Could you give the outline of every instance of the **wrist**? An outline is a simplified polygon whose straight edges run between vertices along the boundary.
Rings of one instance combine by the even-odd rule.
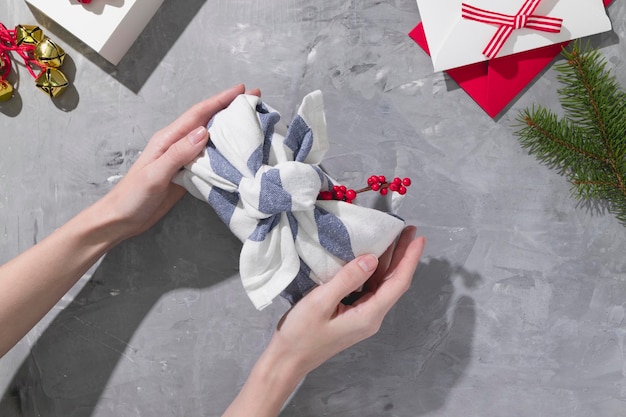
[[[278,344],[274,338],[270,343],[259,359],[253,370],[263,377],[274,381],[277,385],[289,390],[288,394],[294,389],[297,385],[306,375],[309,371],[301,360],[288,349],[283,349],[279,343]]]
[[[235,400],[222,417],[238,417],[244,415],[251,417],[273,417],[278,415],[284,405],[306,374],[300,366],[298,361],[282,349],[273,340],[257,361],[241,391]]]
[[[266,398],[273,398],[275,402],[276,407],[281,408],[308,372],[302,367],[300,362],[293,356],[279,348],[271,341],[270,344],[261,356],[255,365],[251,373],[250,377],[262,382],[269,390],[266,394]]]
[[[130,236],[126,231],[123,220],[117,217],[114,210],[111,209],[105,198],[103,198],[85,209],[71,221],[80,226],[78,233],[84,234],[83,238],[86,242],[88,246],[98,247],[103,253],[109,250]]]

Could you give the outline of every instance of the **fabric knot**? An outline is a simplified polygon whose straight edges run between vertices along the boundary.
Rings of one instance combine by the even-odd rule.
[[[242,178],[239,187],[240,198],[247,215],[257,219],[263,219],[282,212],[310,210],[314,207],[322,184],[323,177],[321,171],[313,165],[292,161],[287,161],[274,166],[262,165],[253,178]]]
[[[525,27],[528,21],[528,16],[526,15],[517,15],[516,14],[515,19],[514,29],[520,29]]]
[[[280,294],[294,303],[313,286],[327,282],[347,263],[360,254],[372,253],[379,257],[396,238],[404,226],[404,222],[393,215],[341,201],[317,201],[320,190],[330,190],[334,182],[319,167],[328,148],[328,140],[321,92],[317,91],[305,96],[294,118],[288,126],[283,126],[278,113],[254,95],[239,95],[228,107],[215,115],[209,124],[211,142],[204,153],[177,175],[175,181],[212,206],[220,218],[243,243],[240,256],[239,271],[244,288],[255,306],[261,310]]]

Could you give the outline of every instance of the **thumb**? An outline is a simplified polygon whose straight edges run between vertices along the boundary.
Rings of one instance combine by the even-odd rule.
[[[155,169],[170,178],[174,176],[179,171],[181,167],[191,162],[204,148],[208,139],[208,130],[204,127],[198,127],[192,131],[185,137],[172,144],[155,162]]]
[[[347,264],[332,278],[330,282],[318,287],[319,291],[324,293],[320,296],[324,299],[328,301],[328,306],[333,312],[339,303],[347,296],[358,289],[367,281],[377,268],[378,260],[374,255],[368,254],[357,257]]]

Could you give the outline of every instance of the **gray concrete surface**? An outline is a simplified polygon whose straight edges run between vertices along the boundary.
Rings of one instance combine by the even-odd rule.
[[[168,0],[118,67],[114,68],[56,26],[49,32],[71,55],[64,69],[72,80],[71,90],[54,102],[36,90],[24,68],[19,68],[18,97],[0,106],[0,262],[6,261],[37,242],[110,189],[132,163],[152,134],[194,103],[240,81],[262,89],[265,100],[289,119],[303,94],[318,88],[325,94],[331,148],[324,166],[331,175],[349,185],[359,185],[372,173],[413,177],[414,184],[398,212],[429,238],[425,254],[411,290],[390,313],[378,335],[342,353],[310,374],[282,415],[287,416],[494,416],[626,416],[626,229],[604,211],[575,204],[564,177],[537,162],[520,147],[511,127],[519,110],[536,102],[558,109],[556,73],[550,68],[540,75],[497,120],[492,120],[452,81],[433,71],[428,57],[405,35],[420,19],[414,0],[236,1]],[[206,204],[187,197],[151,231],[112,250],[32,332],[0,361],[0,417],[218,416],[233,398],[286,307],[281,301],[258,313],[245,296],[237,274],[240,245]],[[626,4],[618,0],[608,9],[615,31],[592,38],[622,83],[626,83]],[[33,13],[22,0],[0,2],[0,21],[9,26],[36,22]]]

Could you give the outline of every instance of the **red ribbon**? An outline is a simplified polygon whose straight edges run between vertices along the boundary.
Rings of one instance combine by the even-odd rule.
[[[562,19],[545,16],[532,15],[539,4],[541,0],[526,0],[518,12],[514,15],[509,15],[490,11],[482,9],[463,3],[462,6],[462,17],[466,19],[472,20],[484,23],[499,25],[498,29],[483,51],[483,55],[490,59],[495,58],[514,30],[523,28],[527,28],[546,32],[557,33],[561,31]]]
[[[38,77],[33,68],[34,67],[42,71],[45,67],[38,63],[36,59],[32,56],[32,52],[36,48],[32,45],[17,45],[15,30],[9,30],[0,22],[0,59],[3,63],[3,69],[0,75],[0,81],[5,79],[9,76],[11,69],[11,57],[10,52],[12,51],[18,54],[24,62],[24,65],[34,79]]]
[[[0,73],[0,81],[1,81],[7,78],[11,70],[11,59],[9,51],[13,50],[12,37],[10,33],[5,26],[0,23],[0,60],[2,64],[2,70]]]

